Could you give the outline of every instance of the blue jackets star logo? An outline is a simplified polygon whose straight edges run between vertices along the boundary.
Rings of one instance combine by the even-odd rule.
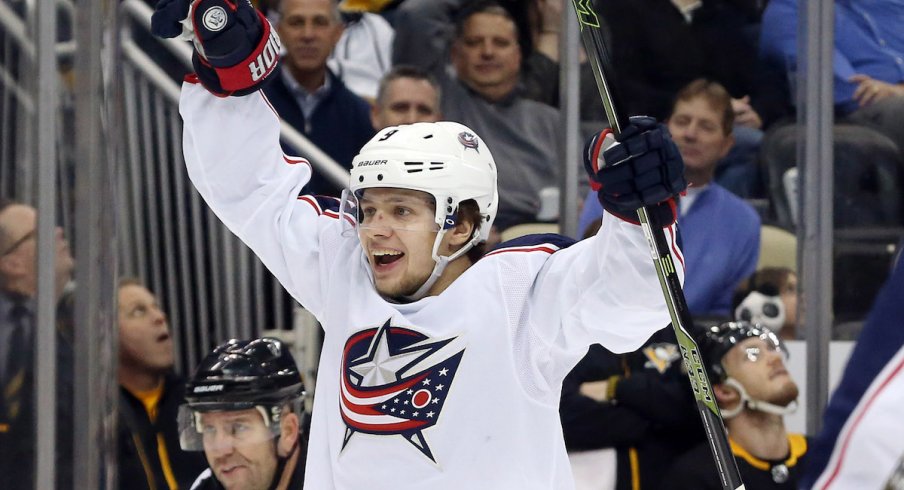
[[[423,432],[437,423],[464,351],[452,345],[455,337],[437,341],[411,329],[391,325],[388,319],[381,327],[368,329],[353,334],[346,342],[343,353],[340,409],[346,428],[342,450],[356,432],[378,435],[401,436],[433,462],[434,458]]]
[[[463,131],[458,134],[458,141],[467,149],[473,149],[479,153],[479,141],[476,135],[467,131]]]

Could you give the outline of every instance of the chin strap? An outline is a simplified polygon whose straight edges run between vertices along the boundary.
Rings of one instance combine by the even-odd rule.
[[[735,379],[729,377],[722,383],[733,388],[739,393],[740,399],[739,403],[732,410],[722,410],[721,413],[723,419],[733,418],[739,414],[746,408],[753,410],[776,415],[788,415],[793,413],[798,409],[798,404],[796,400],[783,407],[774,404],[759,400],[755,400],[750,397],[742,385]]]
[[[470,241],[465,244],[450,256],[442,256],[438,255],[439,247],[446,230],[439,231],[435,239],[432,251],[432,257],[435,263],[433,270],[430,275],[426,280],[413,294],[402,297],[407,301],[413,302],[422,299],[434,285],[442,274],[449,263],[454,260],[463,255],[480,241],[479,229],[475,229]]]
[[[279,457],[277,451],[277,466],[269,490],[275,490],[279,484],[288,461],[299,449],[299,442],[301,438],[301,433],[296,439],[295,443],[289,452],[285,457]],[[278,445],[279,437],[274,439],[276,445]],[[303,459],[300,463],[303,464]],[[299,462],[295,463],[299,465]]]

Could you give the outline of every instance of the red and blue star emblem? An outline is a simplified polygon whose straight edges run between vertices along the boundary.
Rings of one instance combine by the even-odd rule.
[[[389,319],[383,326],[362,331],[351,336],[345,344],[342,363],[343,369],[340,404],[341,414],[346,426],[343,450],[356,432],[387,436],[398,435],[407,440],[431,461],[435,460],[422,431],[436,425],[464,351],[452,345],[455,338],[434,340],[414,330],[391,325]]]

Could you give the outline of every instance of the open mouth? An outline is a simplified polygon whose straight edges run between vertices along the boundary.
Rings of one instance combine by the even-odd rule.
[[[170,339],[170,335],[168,332],[159,335],[156,340],[159,342],[164,342]]]
[[[403,257],[405,253],[398,251],[385,249],[387,250],[376,250],[372,251],[373,260],[376,266],[387,266],[397,261]]]

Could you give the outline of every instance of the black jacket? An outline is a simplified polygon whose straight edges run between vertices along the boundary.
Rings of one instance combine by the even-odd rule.
[[[560,412],[566,446],[569,451],[615,448],[617,457],[617,489],[657,489],[664,468],[678,456],[703,440],[704,432],[694,406],[694,401],[687,376],[683,370],[675,336],[670,327],[656,333],[640,350],[624,355],[616,355],[598,345],[593,345],[585,357],[566,378],[563,384]],[[578,393],[581,382],[609,380],[610,389],[614,381],[614,401],[599,402]]]
[[[799,434],[788,434],[790,450],[786,458],[774,461],[760,459],[752,455],[736,444],[732,444],[732,450],[743,482],[746,488],[754,490],[795,490],[806,460],[808,442],[805,437]],[[660,489],[665,490],[680,490],[684,489],[707,490],[719,490],[723,488],[708,444],[703,443],[674,462],[663,481]]]
[[[169,488],[165,478],[158,451],[158,434],[162,435],[173,474],[180,489],[188,489],[199,473],[207,466],[203,452],[185,452],[180,449],[177,416],[179,406],[183,403],[184,385],[180,378],[170,375],[165,378],[164,391],[158,403],[158,413],[156,423],[151,423],[143,404],[127,390],[120,387],[118,464],[119,488],[131,490],[159,490]]]

